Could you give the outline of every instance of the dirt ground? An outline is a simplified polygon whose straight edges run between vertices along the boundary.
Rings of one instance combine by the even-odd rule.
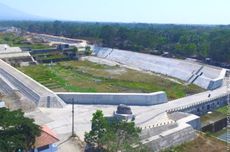
[[[169,150],[165,151],[166,152],[230,152],[229,146],[227,149],[227,143],[221,141],[213,137],[206,135],[202,133],[199,133],[196,139],[192,141],[181,145]]]
[[[68,138],[70,137],[66,138],[66,140],[62,141],[63,142],[57,144],[58,146],[58,152],[82,152],[84,151],[84,147],[83,143],[81,143],[79,139],[77,137],[75,138]]]
[[[22,96],[18,91],[15,91],[10,94],[5,94],[2,98],[6,105],[9,109],[14,110],[20,109],[25,112],[33,111],[37,108],[36,107],[35,103],[30,101]]]

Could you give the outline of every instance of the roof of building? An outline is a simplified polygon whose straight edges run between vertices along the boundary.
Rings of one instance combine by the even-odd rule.
[[[51,129],[46,126],[42,126],[41,135],[38,137],[37,137],[34,145],[36,148],[44,146],[58,142],[59,140],[57,136]]]

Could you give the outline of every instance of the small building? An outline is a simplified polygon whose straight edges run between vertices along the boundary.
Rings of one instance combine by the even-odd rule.
[[[123,119],[129,121],[130,121],[134,120],[134,116],[132,112],[130,107],[126,105],[122,104],[121,104],[117,107],[117,111],[115,112],[114,113],[114,117],[119,119]]]
[[[59,141],[59,139],[58,139],[56,134],[49,128],[47,126],[43,126],[41,131],[41,135],[38,137],[36,139],[34,146],[35,148],[31,151],[36,152],[57,152],[57,147],[55,143]]]
[[[58,50],[62,50],[69,49],[69,44],[58,44],[57,47]]]

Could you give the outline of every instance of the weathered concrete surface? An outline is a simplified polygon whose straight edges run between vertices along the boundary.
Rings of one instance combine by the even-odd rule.
[[[159,134],[148,138],[142,141],[142,143],[147,145],[151,150],[156,151],[160,151],[160,150],[168,148],[186,142],[193,140],[196,136],[195,131],[191,126],[185,123],[181,123],[183,124],[180,124],[176,127],[172,129],[164,131]]]
[[[195,130],[199,130],[201,125],[200,121],[200,117],[192,114],[185,113],[179,112],[177,112],[172,114],[168,114],[169,119],[173,119],[174,123],[145,129],[142,130],[141,135],[142,142],[148,146],[151,150],[155,151],[159,151],[163,149],[178,145],[179,144],[193,140],[196,136],[196,134]]]
[[[0,54],[0,59],[6,59],[13,58],[17,58],[30,57],[31,59],[31,56],[29,52],[17,52],[19,53],[14,53]]]
[[[10,91],[8,89],[17,90],[23,95],[29,99],[37,104],[37,106],[48,107],[63,107],[65,104],[57,95],[50,90],[45,87],[32,79],[18,70],[8,64],[0,59],[0,77],[2,81],[0,81],[2,85],[0,85],[3,91],[4,90]]]
[[[190,125],[194,128],[192,129],[199,130],[201,129],[201,124],[200,117],[196,115],[182,112],[175,112],[171,114],[168,114],[169,119],[171,119],[176,122],[180,124],[181,123],[185,123]]]
[[[167,115],[166,111],[174,109],[180,109],[183,107],[191,106],[191,109],[193,109],[193,106],[197,104],[201,106],[200,102],[205,100],[208,104],[212,98],[214,100],[219,97],[226,95],[226,86],[212,91],[209,91],[194,95],[175,100],[162,104],[155,105],[149,106],[130,106],[135,117],[135,122],[139,127],[144,128],[148,128],[154,126],[160,126],[166,124],[171,123]],[[30,117],[35,118],[37,123],[45,124],[51,128],[60,135],[72,132],[71,131],[71,105],[68,104],[65,108],[59,109],[50,108],[52,109],[44,108],[40,108],[41,112],[31,113]],[[113,115],[113,112],[116,111],[117,106],[113,105],[87,105],[77,104],[73,107],[75,107],[75,129],[77,134],[82,141],[84,139],[84,135],[85,131],[89,131],[91,126],[91,121],[92,115],[97,109],[102,110],[105,115],[109,116]],[[209,93],[212,93],[211,97],[207,97]],[[209,109],[212,110],[214,109]]]
[[[10,47],[9,45],[5,44],[0,44],[0,54],[6,54],[15,53],[19,53],[23,51],[18,47]]]
[[[141,135],[142,143],[146,144],[151,150],[155,151],[159,151],[166,148],[187,142],[194,139],[196,135],[196,133],[194,129],[200,129],[200,125],[201,125],[200,121],[200,117],[197,116],[192,114],[185,113],[179,112],[177,112],[172,114],[168,114],[168,118],[173,120],[174,122],[160,126],[156,126],[142,129]]]
[[[146,106],[150,105],[154,105],[164,103],[168,102],[167,101],[167,97],[165,92],[161,91],[160,92],[150,93],[77,93],[73,92],[73,93],[64,92],[56,93],[61,99],[67,103],[71,104],[73,100],[75,104],[96,104],[117,105],[121,104],[132,105]]]
[[[4,59],[15,58],[26,58],[24,57],[32,58],[29,52],[24,52],[18,47],[11,47],[6,44],[0,44],[0,59]]]
[[[222,86],[224,76],[221,74],[222,70],[222,68],[200,64],[199,63],[183,60],[168,58],[166,58],[158,56],[139,53],[128,51],[116,49],[97,47],[92,47],[96,56],[104,59],[111,60],[117,62],[121,64],[127,65],[132,67],[136,67],[147,71],[150,71],[177,78],[186,82],[191,82],[203,88],[212,90]]]

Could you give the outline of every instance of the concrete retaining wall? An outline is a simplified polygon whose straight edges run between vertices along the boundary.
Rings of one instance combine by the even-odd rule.
[[[226,127],[227,127],[228,118],[227,120],[227,118],[227,117],[220,120],[213,122],[210,124],[206,126],[203,126],[202,129],[203,132],[216,132],[221,130]]]
[[[195,129],[196,130],[200,130],[201,126],[200,119],[200,117],[195,115],[181,112],[175,112],[177,113],[168,114],[168,118],[174,122],[175,123],[168,124],[161,126],[157,126],[155,127],[142,129],[142,131],[140,137],[142,141],[142,143],[146,144],[151,150],[155,151],[159,151],[182,143],[187,142],[194,139],[196,135]]]
[[[165,131],[159,134],[160,135],[153,136],[142,141],[142,143],[148,146],[151,150],[156,151],[160,151],[163,149],[165,149],[174,146],[193,140],[196,136],[195,130],[189,125],[187,124],[181,124],[176,127],[172,129]]]
[[[72,99],[74,99],[74,102],[80,104],[98,104],[117,105],[121,104],[132,105],[138,105],[145,106],[158,104],[165,103],[167,102],[167,98],[166,93],[161,91],[162,92],[148,93],[73,93],[67,93],[61,92],[56,94],[61,98],[61,99],[67,103],[72,103]]]

